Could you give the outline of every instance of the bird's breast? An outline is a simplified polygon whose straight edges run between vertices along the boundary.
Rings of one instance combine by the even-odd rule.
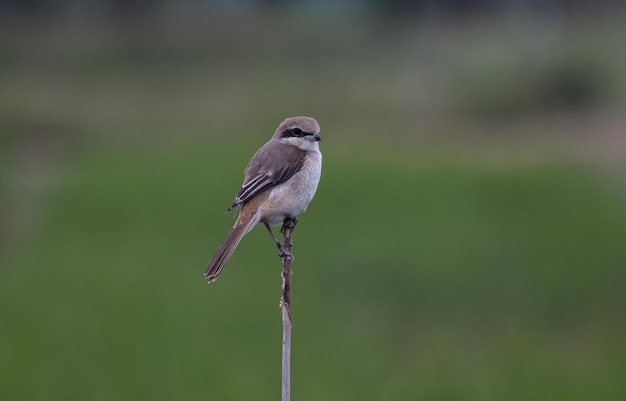
[[[295,217],[306,209],[314,196],[320,180],[322,159],[321,152],[308,152],[302,168],[295,174],[285,182],[271,189],[262,212],[262,219],[273,225],[281,224],[286,216]]]

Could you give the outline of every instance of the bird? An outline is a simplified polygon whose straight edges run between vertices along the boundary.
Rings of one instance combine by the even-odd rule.
[[[322,157],[318,144],[321,140],[319,123],[313,118],[304,116],[286,118],[278,127],[270,140],[261,147],[252,157],[245,170],[243,183],[234,200],[225,212],[236,209],[238,213],[235,223],[208,264],[204,274],[209,283],[214,282],[220,275],[225,265],[244,236],[260,223],[264,224],[280,252],[281,257],[293,257],[276,238],[271,227],[283,224],[281,232],[287,227],[294,228],[297,222],[299,214],[305,211],[315,194],[321,177]]]

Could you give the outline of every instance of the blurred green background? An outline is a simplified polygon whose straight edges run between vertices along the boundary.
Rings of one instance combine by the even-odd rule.
[[[224,212],[241,184],[245,164],[285,117],[305,114],[317,118],[322,127],[323,175],[317,195],[294,234],[292,393],[293,400],[611,400],[626,399],[626,112],[626,10],[616,1],[272,1],[1,1],[0,7],[0,397],[5,400],[277,400],[280,393],[280,261],[266,231],[257,228],[245,238],[216,284],[207,285],[201,273],[234,220]]]

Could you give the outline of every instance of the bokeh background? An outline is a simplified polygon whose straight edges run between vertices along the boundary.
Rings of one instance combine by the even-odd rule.
[[[224,213],[239,187],[247,161],[286,116],[305,114],[319,119],[325,167],[317,196],[294,233],[292,397],[297,400],[626,400],[626,33],[626,10],[621,1],[580,0],[298,1],[2,0],[0,4],[0,394],[3,400],[277,400],[280,393],[280,261],[267,233],[259,228],[246,237],[216,284],[207,285],[201,273],[234,219]]]

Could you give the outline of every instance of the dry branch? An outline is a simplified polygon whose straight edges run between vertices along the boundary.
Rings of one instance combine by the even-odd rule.
[[[291,263],[293,259],[291,255],[291,249],[292,245],[291,236],[293,230],[293,226],[289,224],[285,224],[282,231],[284,238],[284,247],[285,251],[282,258],[282,295],[280,304],[282,312],[283,338],[282,351],[282,401],[290,401],[290,362],[291,340],[291,317],[290,312],[291,294],[290,290],[291,282]]]

